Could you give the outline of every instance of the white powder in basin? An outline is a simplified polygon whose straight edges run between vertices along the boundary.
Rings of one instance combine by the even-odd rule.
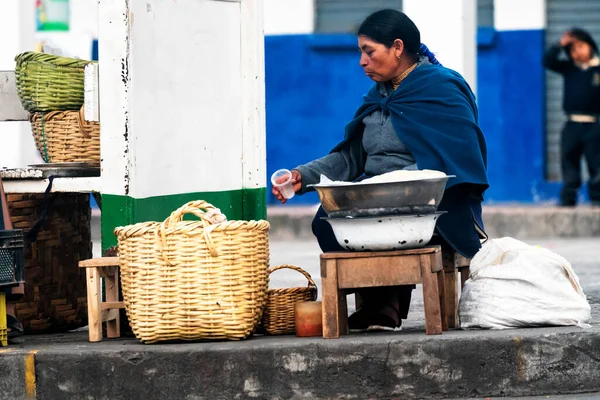
[[[342,185],[356,185],[367,184],[382,183],[397,182],[410,181],[431,179],[438,178],[443,178],[447,176],[444,172],[432,170],[397,170],[370,178],[364,180],[360,182],[330,181],[325,175],[321,175],[321,179],[319,185],[331,186]]]

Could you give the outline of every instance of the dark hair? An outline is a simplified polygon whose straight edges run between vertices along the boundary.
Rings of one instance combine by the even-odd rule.
[[[392,47],[396,39],[400,39],[404,42],[405,51],[410,55],[417,58],[421,55],[426,56],[432,64],[441,65],[432,52],[425,45],[420,42],[420,33],[417,27],[411,19],[405,13],[392,9],[385,9],[375,12],[370,15],[363,21],[358,30],[357,35],[368,37],[373,40],[384,45],[388,48]]]
[[[360,36],[365,36],[390,48],[396,39],[402,39],[405,49],[410,55],[417,56],[419,52],[420,44],[420,32],[412,20],[405,13],[392,9],[385,9],[375,12],[370,15],[363,21],[358,30],[357,34]]]
[[[574,38],[579,41],[581,41],[587,43],[593,49],[594,53],[598,54],[598,47],[596,43],[590,33],[583,29],[575,27],[570,30],[569,29],[569,34]]]

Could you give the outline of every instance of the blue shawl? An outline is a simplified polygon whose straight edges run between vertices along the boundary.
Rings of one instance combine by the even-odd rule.
[[[456,177],[449,179],[439,210],[449,212],[438,220],[437,230],[452,247],[464,256],[471,257],[480,249],[480,235],[475,228],[476,223],[483,232],[481,204],[485,190],[489,187],[487,176],[487,150],[484,136],[478,124],[478,112],[474,94],[461,75],[440,65],[425,64],[418,67],[406,77],[392,95],[385,97],[381,95],[377,84],[364,96],[363,103],[356,112],[354,119],[346,125],[344,140],[331,151],[337,151],[348,142],[359,139],[364,131],[363,119],[377,109],[390,116],[395,132],[413,155],[419,169],[437,170]]]
[[[418,67],[406,77],[392,95],[385,97],[381,95],[376,83],[363,99],[363,103],[356,112],[354,119],[345,126],[345,139],[331,151],[338,151],[344,144],[362,134],[364,127],[362,120],[376,110],[381,110],[390,116],[394,129],[402,142],[406,145],[415,159],[419,169],[438,170],[457,177],[449,179],[447,188],[461,184],[471,184],[480,195],[488,188],[487,170],[487,151],[485,139],[478,123],[478,113],[474,95],[463,77],[456,72],[437,65],[426,64]]]

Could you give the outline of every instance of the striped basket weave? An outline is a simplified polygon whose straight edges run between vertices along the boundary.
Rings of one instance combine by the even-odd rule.
[[[233,221],[217,222],[218,210],[205,201],[195,201],[186,204],[174,212],[163,223],[149,222],[114,229],[118,240],[122,289],[125,306],[132,330],[136,337],[144,343],[175,340],[223,339],[238,340],[249,337],[260,322],[266,299],[268,280],[269,247],[268,238],[269,225],[267,221]],[[194,214],[201,221],[182,221],[185,214]]]
[[[16,56],[16,62],[15,73],[17,90],[23,106],[28,112],[67,110],[79,110],[84,102],[84,67],[93,61],[75,59],[36,52],[26,52]]]
[[[307,287],[298,287],[274,289],[269,289],[267,293],[267,302],[262,320],[262,324],[266,333],[270,335],[282,335],[295,333],[295,305],[299,302],[313,301],[317,299],[317,286],[309,274],[301,268],[291,265],[281,265],[270,269],[269,274],[281,269],[290,269],[301,273],[308,281]]]
[[[52,163],[84,162],[92,166],[100,166],[100,126],[98,122],[88,122],[83,118],[83,107],[78,111],[55,111],[47,113],[30,113],[29,118],[35,143],[38,150],[45,162]]]

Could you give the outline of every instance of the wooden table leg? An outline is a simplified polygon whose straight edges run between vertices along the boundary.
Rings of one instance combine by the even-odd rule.
[[[86,268],[87,288],[88,316],[89,342],[98,342],[102,340],[101,300],[101,281],[99,272],[97,268],[90,267]]]
[[[338,338],[342,334],[341,330],[340,315],[340,307],[345,305],[346,302],[344,298],[343,305],[340,304],[341,297],[338,288],[338,282],[337,265],[336,260],[326,259],[328,260],[321,260],[322,292],[322,304],[323,310],[322,314],[323,322],[323,338]],[[347,321],[347,314],[345,317]]]
[[[431,271],[432,260],[431,259],[431,255],[422,255],[420,256],[423,287],[423,292],[425,313],[426,331],[427,335],[440,334],[443,332],[442,326],[441,313],[437,275]]]
[[[119,271],[117,267],[109,267],[107,272],[105,278],[106,302],[119,302],[119,288],[118,271]],[[113,320],[107,321],[107,338],[116,338],[120,337],[120,321],[119,314],[120,310],[117,310],[117,318]]]

